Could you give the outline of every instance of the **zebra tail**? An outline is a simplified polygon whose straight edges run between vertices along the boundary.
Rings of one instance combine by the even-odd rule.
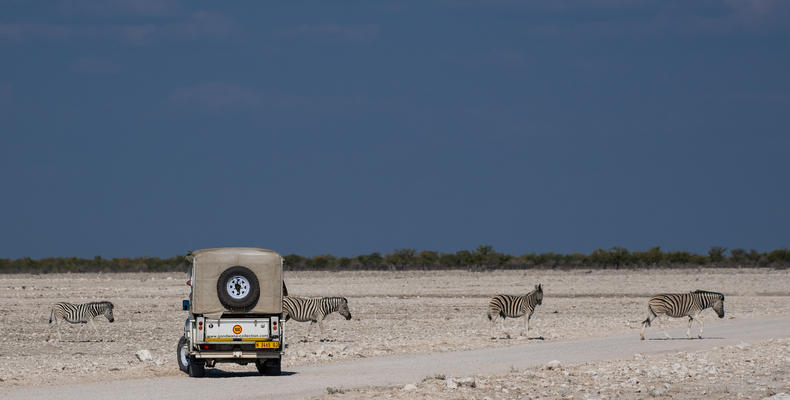
[[[51,324],[55,318],[55,313],[54,309],[52,309],[50,314],[49,323]]]
[[[492,316],[490,312],[487,314],[488,319],[491,320],[492,320]]]

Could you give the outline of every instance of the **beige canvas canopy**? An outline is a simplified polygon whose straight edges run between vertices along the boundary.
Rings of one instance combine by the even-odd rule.
[[[192,313],[209,316],[216,315],[226,312],[238,312],[226,308],[220,301],[218,294],[218,281],[222,273],[230,268],[238,266],[245,267],[252,271],[257,278],[260,289],[260,294],[256,305],[244,313],[277,314],[282,313],[283,258],[277,253],[270,250],[255,248],[217,248],[193,251],[188,257],[192,262],[192,292],[191,297]]]

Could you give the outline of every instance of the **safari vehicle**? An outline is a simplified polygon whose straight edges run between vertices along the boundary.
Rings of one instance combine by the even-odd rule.
[[[213,367],[218,363],[254,364],[262,375],[280,375],[283,337],[281,319],[282,315],[283,259],[278,253],[268,250],[255,248],[217,248],[194,251],[186,256],[192,264],[188,284],[191,288],[190,299],[183,302],[184,309],[190,311],[184,326],[184,334],[178,343],[177,352],[179,368],[193,377],[203,377],[206,367]]]

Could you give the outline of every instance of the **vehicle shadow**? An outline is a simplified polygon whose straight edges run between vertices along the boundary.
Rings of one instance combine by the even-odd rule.
[[[256,371],[226,371],[219,369],[214,368],[210,369],[205,369],[205,378],[225,378],[248,377],[253,377],[262,376]],[[288,371],[282,371],[280,376],[287,376],[296,375],[298,372]]]

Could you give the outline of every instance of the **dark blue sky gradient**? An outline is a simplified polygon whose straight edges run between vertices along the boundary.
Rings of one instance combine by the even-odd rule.
[[[790,246],[790,2],[776,0],[670,1],[571,0],[538,2],[482,1],[315,3],[274,7],[264,2],[180,2],[140,0],[35,2],[0,0],[0,257],[93,256],[170,256],[198,248],[237,245],[267,247],[284,253],[352,255],[403,248],[429,249],[450,252],[488,243],[503,252],[584,252],[616,246],[705,252],[711,245],[766,250]]]

